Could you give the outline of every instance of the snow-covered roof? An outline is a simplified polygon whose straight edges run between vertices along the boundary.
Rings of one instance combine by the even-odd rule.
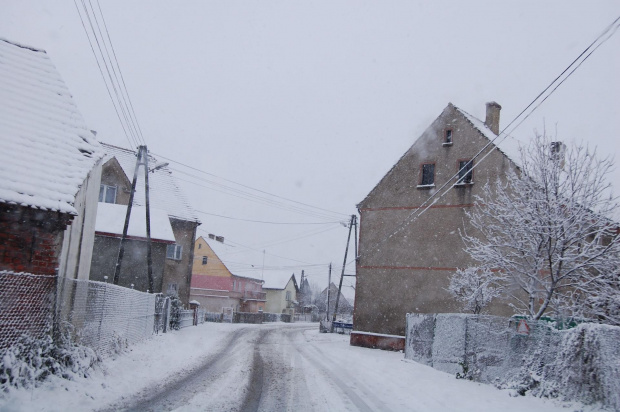
[[[87,127],[68,89],[50,59],[44,51],[24,46],[0,38],[0,146],[0,202],[72,214],[78,213],[74,207],[75,196],[87,175],[103,154],[101,147]]]
[[[520,147],[522,147],[523,143],[513,137],[504,134],[494,141],[494,145],[514,163],[519,166],[521,163]],[[492,142],[497,136],[493,131],[492,132],[484,122],[461,109],[455,106],[455,109],[465,116],[468,121],[481,133]]]
[[[264,274],[264,280],[263,289],[284,289],[287,285],[289,281],[293,278],[296,286],[298,284],[294,274],[293,275],[285,273],[278,273],[270,272]]]
[[[107,234],[115,236],[122,236],[127,209],[127,205],[112,204],[99,202],[97,209],[97,216],[95,228],[96,233],[101,234]],[[171,243],[175,242],[174,234],[169,220],[168,215],[164,210],[150,208],[151,238],[154,241],[161,241]],[[133,206],[132,209],[127,235],[134,238],[146,239],[146,208],[141,206]]]
[[[186,199],[171,171],[166,165],[149,174],[149,185],[150,203],[151,207],[165,210],[171,218],[201,223],[200,222],[195,212]],[[113,157],[117,159],[129,181],[132,182],[137,156],[137,152],[104,143],[102,144],[105,154],[104,163]],[[145,194],[144,189],[144,168],[140,168],[134,199],[134,205],[144,205]],[[154,156],[149,156],[149,168],[151,169],[160,164]]]

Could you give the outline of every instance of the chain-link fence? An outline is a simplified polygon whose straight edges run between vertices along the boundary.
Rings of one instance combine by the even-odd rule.
[[[550,322],[519,319],[511,319],[485,315],[451,314],[407,314],[405,358],[417,361],[460,377],[511,388],[541,396],[556,396],[569,400],[579,400],[587,403],[598,402],[606,406],[620,411],[620,382],[617,378],[620,374],[620,327],[595,324],[582,324],[571,330],[556,330]]]
[[[121,350],[129,345],[149,337],[153,334],[154,328],[156,295],[142,292],[111,284],[100,282],[59,278],[56,318],[58,325],[72,328],[77,341],[96,350],[104,356]]]
[[[6,348],[14,344],[24,334],[37,339],[48,333],[51,325],[51,311],[56,282],[56,276],[35,275],[26,273],[17,273],[10,271],[0,271],[0,349]]]

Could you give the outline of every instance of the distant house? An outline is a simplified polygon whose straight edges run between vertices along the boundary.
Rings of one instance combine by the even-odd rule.
[[[102,149],[86,126],[68,89],[45,51],[0,39],[0,342],[0,347],[9,345],[23,333],[39,335],[45,331],[58,276],[76,279],[88,279],[94,235],[93,224],[97,206],[96,198],[100,181]]]
[[[344,316],[350,316],[353,312],[353,307],[350,302],[346,299],[342,293],[340,293],[340,297],[338,301],[338,308],[337,315]],[[317,300],[316,305],[323,320],[327,312],[328,288],[325,288],[320,294]],[[329,307],[330,321],[335,309],[336,301],[338,294],[338,287],[332,282],[329,287]]]
[[[493,102],[487,104],[485,122],[450,104],[381,180],[358,206],[360,217],[360,258],[357,263],[354,330],[351,336],[351,344],[381,347],[381,340],[404,342],[406,313],[427,313],[460,312],[460,306],[446,290],[451,275],[460,267],[468,267],[474,263],[466,252],[459,232],[474,233],[465,212],[473,206],[475,196],[482,194],[482,186],[487,182],[506,178],[508,170],[515,170],[519,144],[509,137],[498,146],[491,144],[486,150],[490,153],[483,162],[472,158],[499,134],[500,105]],[[411,222],[413,216],[427,206],[425,202],[458,171],[459,182],[452,181],[445,196],[435,198],[423,215]],[[512,311],[505,302],[498,302],[488,307],[488,312],[497,315],[511,315]]]
[[[226,244],[223,237],[210,235],[206,238],[200,237],[196,240],[194,248],[194,260],[192,272],[191,299],[200,303],[202,309],[212,312],[222,313],[223,309],[230,308],[236,312],[244,312],[255,313],[265,310],[266,295],[263,289],[263,280],[240,276],[233,274],[219,256],[225,257],[228,253],[234,253],[234,248]]]
[[[187,201],[169,168],[149,155],[149,166],[151,170],[149,178],[150,217],[154,289],[150,292],[176,293],[186,306],[189,302],[191,272],[193,257],[193,246],[200,221]],[[95,242],[91,273],[92,280],[112,282],[130,194],[137,153],[134,151],[102,143],[105,155],[99,192],[99,208],[97,213]],[[140,167],[134,198],[124,255],[119,278],[119,285],[145,291],[149,288],[147,275],[144,170]]]
[[[266,291],[266,312],[271,313],[294,315],[299,304],[297,296],[299,289],[297,282],[294,275],[282,275],[271,273],[265,276],[265,283],[262,288]]]

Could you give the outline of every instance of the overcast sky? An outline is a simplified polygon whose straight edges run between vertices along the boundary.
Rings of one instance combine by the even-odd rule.
[[[505,125],[532,100],[620,14],[619,1],[375,1],[174,1],[101,1],[101,6],[148,150],[213,174],[205,175],[172,163],[178,178],[196,183],[182,182],[196,210],[243,219],[276,222],[337,222],[356,212],[356,206],[449,102],[484,120],[485,102],[496,101],[502,105],[501,126]],[[97,131],[99,140],[125,147],[130,146],[114,111],[73,1],[40,1],[0,0],[0,37],[45,49],[68,85],[89,128]],[[565,141],[583,141],[615,156],[620,148],[620,105],[619,101],[620,35],[616,34],[596,51],[513,135],[525,141],[545,125]],[[276,270],[299,274],[302,269],[323,286],[327,283],[327,263],[334,262],[334,273],[340,273],[348,229],[338,223],[315,225],[281,225],[253,223],[201,214],[204,232],[221,235],[238,246],[239,253],[227,259],[234,273],[261,278],[264,253],[265,277]],[[208,181],[248,191],[221,178],[334,212],[315,210],[321,217],[281,209],[297,205],[274,197],[277,207],[264,205]],[[612,178],[620,180],[620,167]]]

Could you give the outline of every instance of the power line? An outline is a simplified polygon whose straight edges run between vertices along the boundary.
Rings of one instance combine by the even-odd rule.
[[[284,197],[249,186],[232,180],[221,177],[209,172],[204,171],[200,169],[196,168],[175,160],[171,159],[161,155],[156,155],[171,162],[176,163],[183,166],[196,171],[240,186],[249,189],[256,191],[260,193],[284,200],[298,204],[308,207],[337,215],[345,216],[349,217],[349,214],[342,213],[319,207],[308,204]]]
[[[280,201],[264,197],[254,194],[219,183],[210,181],[187,173],[171,167],[171,169],[179,173],[184,174],[199,180],[199,181],[219,187],[220,189],[215,188],[210,186],[206,186],[195,181],[184,179],[177,177],[176,180],[182,181],[201,187],[231,196],[273,207],[283,210],[289,211],[318,218],[327,219],[333,219],[334,217],[310,210],[305,209],[292,205],[288,205]]]
[[[556,91],[558,87],[566,81],[587,58],[612,36],[617,31],[619,26],[615,26],[620,20],[619,16],[575,59],[540,93],[496,136],[487,143],[471,160],[471,163],[479,156],[501,136],[503,137],[496,147],[503,142],[508,135],[505,131],[519,119],[530,107],[534,106],[530,112],[511,130],[511,133],[527,119],[549,97]],[[367,249],[368,250],[375,250],[389,239],[401,231],[420,217],[432,206],[448,192],[448,189],[441,193],[446,187],[466,169],[465,165],[449,179],[434,193],[427,199],[415,210],[410,213],[395,230]],[[477,163],[472,165],[471,170],[480,165],[485,158],[495,149],[491,148]],[[537,104],[535,103],[549,90],[549,94]],[[595,47],[592,47],[600,40],[609,33],[610,34]],[[567,74],[556,86],[556,83],[566,72]],[[432,203],[428,203],[439,194],[439,196]],[[414,216],[418,210],[420,212]]]
[[[114,47],[105,20],[105,18],[100,5],[99,0],[96,0],[99,11],[107,37],[108,41],[110,45],[115,63],[122,82],[122,86],[121,90],[125,92],[124,94],[129,102],[128,109],[129,114],[133,124],[137,131],[137,135],[140,136],[142,143],[146,146],[146,142],[145,140],[133,106],[131,98],[128,92],[122,71],[116,55]],[[111,66],[114,68],[114,65]],[[92,10],[92,3],[91,8]],[[116,71],[115,74],[116,77]]]
[[[320,222],[281,222],[265,221],[246,219],[227,216],[211,213],[193,209],[198,213],[206,215],[235,220],[247,222],[267,224],[282,225],[323,225],[328,224],[341,223],[340,221]]]
[[[115,101],[112,95],[101,66],[90,37],[77,3],[77,0],[74,0],[74,2],[88,41],[94,56],[101,75],[104,81],[105,86],[114,108],[125,135],[129,143],[130,147],[136,147],[139,145],[134,141],[132,140],[127,132],[125,125],[121,118]]]

